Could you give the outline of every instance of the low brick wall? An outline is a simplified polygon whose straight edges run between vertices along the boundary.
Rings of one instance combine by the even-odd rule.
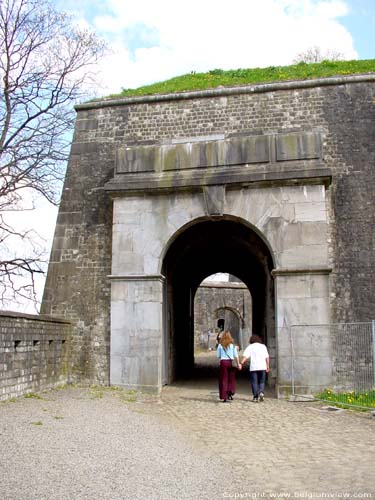
[[[69,352],[71,324],[64,320],[35,315],[23,314],[12,312],[0,312],[0,400],[21,396],[30,392],[44,390],[69,381]]]

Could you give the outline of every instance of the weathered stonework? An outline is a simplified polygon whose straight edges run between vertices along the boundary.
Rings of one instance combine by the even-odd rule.
[[[70,340],[70,322],[33,315],[5,312],[0,312],[0,401],[32,392],[44,390],[69,382]]]
[[[362,75],[304,82],[295,82],[88,103],[77,108],[77,122],[52,251],[42,312],[73,319],[72,374],[78,379],[158,390],[177,375],[178,366],[192,364],[189,295],[207,275],[220,271],[231,272],[247,283],[253,298],[254,327],[276,350],[278,388],[290,387],[290,348],[287,329],[293,324],[370,321],[374,314],[374,194],[375,75]],[[326,385],[332,371],[329,341],[322,341],[325,372],[322,382],[318,366],[295,373],[300,386],[315,388]],[[180,337],[185,339],[185,356]]]
[[[251,296],[247,287],[242,283],[233,281],[231,282],[212,282],[206,281],[201,284],[197,290],[194,300],[194,328],[195,342],[203,347],[210,348],[215,347],[216,337],[220,330],[224,329],[230,331],[235,342],[242,349],[247,345],[251,331],[252,321],[252,311]]]

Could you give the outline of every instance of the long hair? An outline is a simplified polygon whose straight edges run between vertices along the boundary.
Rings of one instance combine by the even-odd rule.
[[[255,334],[254,334],[250,337],[249,342],[250,344],[257,343],[263,343],[263,341],[261,337]]]
[[[222,334],[220,342],[223,347],[225,348],[232,343],[233,343],[233,339],[229,330],[227,330]]]

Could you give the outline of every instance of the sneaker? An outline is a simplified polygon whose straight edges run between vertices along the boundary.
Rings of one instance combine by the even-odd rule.
[[[259,395],[259,399],[262,403],[264,400],[264,394],[261,392]]]
[[[255,403],[259,402],[258,401],[258,398],[257,397],[253,397],[253,400],[251,400]]]

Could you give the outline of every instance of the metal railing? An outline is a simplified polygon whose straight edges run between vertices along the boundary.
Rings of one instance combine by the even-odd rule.
[[[329,403],[366,409],[375,409],[375,321],[363,323],[340,323],[328,325],[294,325],[290,328],[292,394],[303,397],[304,387],[309,386],[315,398]],[[302,371],[305,377],[302,385],[299,377]],[[320,353],[316,346],[323,345]]]

